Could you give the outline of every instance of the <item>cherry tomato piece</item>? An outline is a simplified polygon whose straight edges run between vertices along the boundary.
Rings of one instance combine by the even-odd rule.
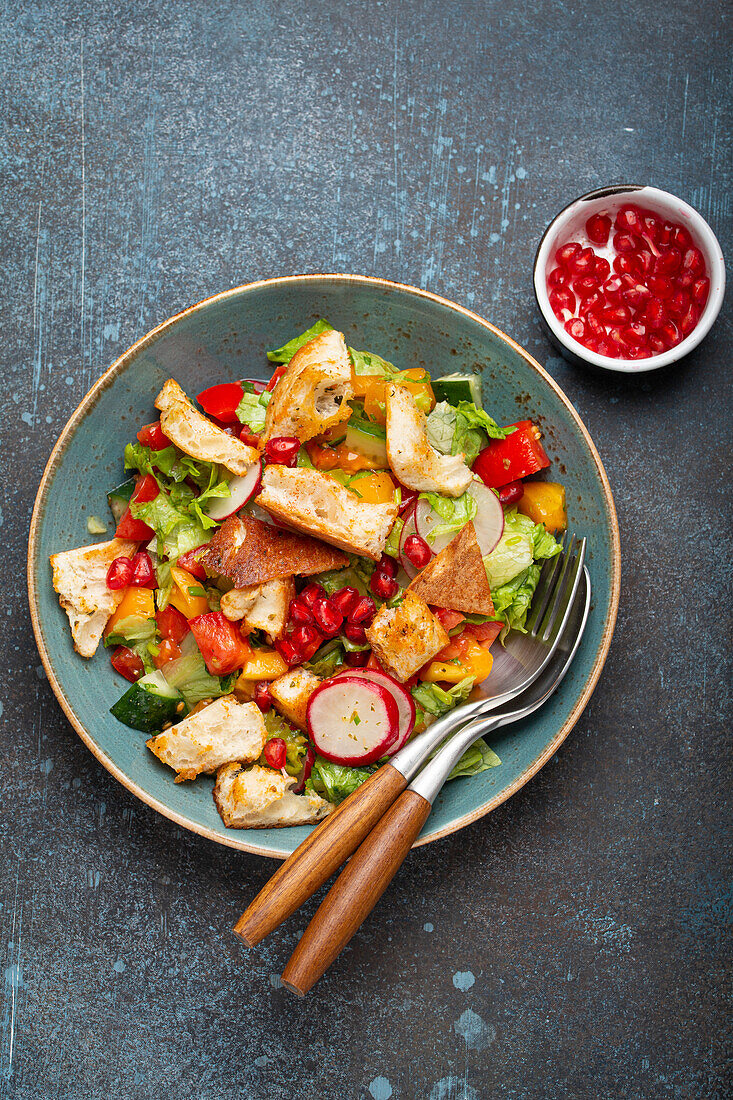
[[[144,426],[137,432],[137,438],[139,442],[153,450],[162,450],[172,445],[170,440],[163,432],[161,427],[160,420]]]
[[[181,657],[181,651],[176,642],[169,638],[163,638],[159,646],[158,654],[153,657],[153,663],[158,670],[170,661]]]
[[[184,569],[198,579],[204,581],[208,578],[205,568],[197,558],[203,548],[198,547],[179,556],[176,563],[180,568]]]
[[[169,604],[166,608],[157,612],[155,617],[158,628],[163,638],[167,638],[178,644],[189,632],[189,626],[188,621],[181,611]]]
[[[488,446],[480,452],[474,464],[473,469],[489,488],[500,488],[549,466],[550,461],[538,437],[538,433],[531,420],[524,420],[513,426],[517,429],[502,440],[491,440]]]
[[[189,625],[209,671],[213,676],[224,676],[242,667],[251,655],[252,651],[235,626],[220,612],[210,612],[197,616],[189,621]]]
[[[144,673],[144,666],[141,658],[136,653],[126,646],[117,646],[111,655],[111,663],[114,669],[130,682],[136,682]]]

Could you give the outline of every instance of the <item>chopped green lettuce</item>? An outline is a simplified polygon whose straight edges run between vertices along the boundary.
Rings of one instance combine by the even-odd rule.
[[[455,406],[444,401],[438,403],[427,418],[428,440],[434,448],[444,454],[463,454],[467,464],[471,466],[480,452],[487,444],[489,438],[504,439],[514,428],[500,428],[497,424],[483,409],[479,408],[472,402],[462,401]]]
[[[467,699],[474,685],[475,678],[467,677],[447,690],[435,683],[420,682],[410,690],[415,701],[424,711],[428,712],[436,717],[440,717]]]
[[[500,765],[501,761],[497,754],[493,751],[483,738],[479,738],[466,751],[456,764],[449,775],[448,780],[475,775]]]
[[[385,553],[393,557],[397,557],[399,553],[400,540],[404,526],[404,519],[398,516],[395,520],[385,544]]]
[[[327,640],[316,652],[311,660],[304,663],[304,667],[321,678],[326,678],[332,675],[344,662],[344,647],[340,638]]]
[[[354,791],[376,770],[375,766],[355,768],[337,764],[327,761],[321,757],[317,756],[312,769],[310,777],[306,783],[306,790],[313,791],[334,804],[338,804]]]
[[[540,576],[541,566],[534,562],[509,582],[491,591],[497,617],[503,620],[506,624],[499,637],[504,638],[510,628],[524,633],[527,615]]]
[[[308,747],[308,741],[305,735],[293,727],[275,710],[271,709],[264,716],[264,722],[267,732],[267,740],[274,738],[280,738],[286,742],[286,758],[285,769],[289,775],[297,777],[301,772],[305,755]],[[263,753],[258,762],[264,766],[268,766]]]
[[[535,524],[532,520],[515,509],[506,512],[504,530],[498,544],[492,552],[483,559],[492,592],[511,581],[530,567],[535,560],[553,557],[562,549],[553,536],[547,532],[543,525]]]
[[[374,353],[349,349],[355,375],[382,376],[386,378],[392,378],[399,373],[395,366]]]
[[[217,698],[230,692],[237,674],[221,677],[212,676],[206,667],[204,660],[192,635],[188,634],[181,644],[182,656],[164,664],[162,671],[167,682],[181,692],[188,707],[191,708],[203,700]]]
[[[305,344],[316,336],[333,328],[327,320],[321,318],[303,333],[293,338],[280,348],[267,352],[267,359],[278,364],[288,363],[298,350]]]
[[[433,527],[427,535],[427,541],[432,544],[438,536],[459,531],[477,515],[477,504],[475,498],[467,492],[456,498],[449,498],[433,492],[426,492],[420,493],[420,498],[427,501],[444,522]]]
[[[236,414],[240,422],[246,425],[254,432],[258,433],[264,431],[266,416],[266,408],[271,397],[270,392],[264,391],[263,393],[245,392],[236,410]]]

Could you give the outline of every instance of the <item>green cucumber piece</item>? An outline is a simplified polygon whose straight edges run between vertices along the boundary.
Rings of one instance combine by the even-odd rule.
[[[107,496],[108,503],[114,519],[115,524],[118,524],[127,508],[136,484],[134,477],[129,479],[110,491]]]
[[[481,381],[479,375],[467,375],[455,373],[434,380],[431,385],[437,401],[446,401],[450,404],[456,405],[461,401],[473,402],[478,408],[482,407]]]
[[[121,698],[110,708],[110,712],[120,721],[130,727],[146,733],[160,732],[166,722],[174,723],[184,717],[188,710],[183,696],[179,690],[171,686],[160,671],[155,671],[141,678],[129,688]]]
[[[365,419],[356,418],[352,415],[347,423],[346,434],[346,446],[381,464],[385,470],[389,467],[386,446],[386,431],[380,426]]]

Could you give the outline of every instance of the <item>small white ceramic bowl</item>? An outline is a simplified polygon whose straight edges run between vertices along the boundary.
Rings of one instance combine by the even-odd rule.
[[[678,197],[654,187],[635,185],[618,185],[595,190],[576,199],[561,211],[548,226],[539,244],[534,265],[534,288],[537,301],[550,338],[566,359],[577,364],[590,365],[618,372],[639,373],[654,370],[679,360],[699,345],[710,329],[721,308],[725,286],[725,266],[720,245],[708,223],[695,209]],[[663,353],[643,359],[631,360],[616,359],[595,353],[571,337],[556,317],[548,301],[547,276],[555,265],[554,256],[558,246],[584,235],[585,222],[594,213],[607,213],[613,220],[621,207],[631,203],[640,206],[686,227],[705,257],[710,283],[709,295],[698,324],[688,336],[674,347]]]

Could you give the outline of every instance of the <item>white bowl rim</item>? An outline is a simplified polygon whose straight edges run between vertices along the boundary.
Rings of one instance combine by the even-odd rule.
[[[619,184],[595,189],[572,200],[550,221],[541,238],[534,261],[533,280],[536,300],[544,319],[554,336],[572,355],[586,363],[605,369],[623,373],[643,373],[658,369],[679,360],[697,347],[710,330],[721,309],[726,284],[725,265],[721,247],[710,225],[696,209],[674,194],[649,185]],[[688,217],[697,243],[704,252],[710,275],[710,292],[702,314],[694,330],[676,346],[661,354],[638,360],[621,360],[600,355],[588,349],[568,335],[550,307],[545,272],[550,250],[555,244],[556,230],[561,229],[572,217],[581,203],[602,204],[604,200],[624,194],[633,195],[636,202],[643,201],[642,195],[664,206],[674,204],[675,209]],[[594,206],[589,204],[588,211],[592,212]]]

